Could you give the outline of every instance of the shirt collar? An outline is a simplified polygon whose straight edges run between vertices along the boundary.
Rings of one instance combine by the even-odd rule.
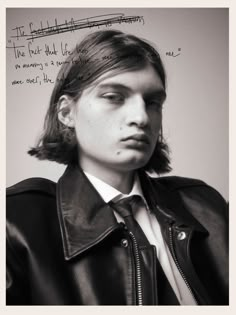
[[[85,174],[95,188],[101,196],[106,203],[113,201],[115,202],[123,198],[128,197],[134,195],[138,195],[142,197],[146,204],[146,202],[142,190],[139,177],[137,173],[135,175],[133,186],[129,194],[124,194],[115,188],[106,183],[100,179],[84,171]]]

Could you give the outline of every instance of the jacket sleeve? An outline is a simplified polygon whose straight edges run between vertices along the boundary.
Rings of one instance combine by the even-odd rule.
[[[28,301],[26,290],[26,279],[25,268],[19,258],[16,254],[11,243],[10,237],[8,231],[8,227],[6,234],[7,235],[6,242],[6,305],[27,305],[27,299]]]
[[[31,178],[22,181],[8,188],[6,194],[6,305],[30,305],[35,292],[31,292],[30,288],[31,286],[29,274],[31,267],[29,262],[31,254],[29,250],[29,241],[33,235],[29,234],[34,230],[32,223],[32,219],[35,215],[39,196],[55,196],[56,184],[49,180],[41,178]]]

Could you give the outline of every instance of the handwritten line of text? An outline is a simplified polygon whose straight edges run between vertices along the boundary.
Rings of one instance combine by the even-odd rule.
[[[40,22],[40,28],[35,29],[33,22],[29,22],[29,33],[27,34],[24,26],[18,26],[12,29],[16,34],[10,37],[19,40],[20,38],[24,38],[27,40],[34,40],[34,39],[53,35],[68,32],[73,32],[80,29],[98,27],[98,28],[103,25],[109,27],[115,24],[128,23],[130,24],[138,22],[144,24],[144,20],[143,16],[126,16],[122,13],[115,13],[113,14],[100,15],[86,18],[77,20],[72,19],[69,21],[65,20],[65,23],[59,24],[58,23],[57,19],[54,20],[54,24],[50,26],[49,22],[47,20],[47,27],[44,27],[42,22]]]

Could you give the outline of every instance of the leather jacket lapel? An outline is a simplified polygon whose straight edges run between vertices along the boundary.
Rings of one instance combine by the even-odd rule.
[[[196,231],[200,232],[207,235],[208,232],[197,219],[190,214],[185,208],[183,203],[177,191],[169,190],[165,187],[157,180],[152,180],[144,173],[140,171],[140,175],[142,187],[145,197],[149,203],[151,208],[154,212],[157,217],[158,221],[160,221],[161,225],[171,224],[175,224],[177,226],[186,226],[191,228]]]
[[[68,260],[98,243],[114,230],[119,227],[112,210],[109,205],[105,203],[101,197],[78,166],[68,166],[68,167],[63,175],[60,179],[57,186],[57,207],[63,242],[64,252],[65,258]]]

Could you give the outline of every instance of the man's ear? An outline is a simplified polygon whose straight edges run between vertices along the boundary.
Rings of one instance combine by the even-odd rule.
[[[72,128],[75,126],[74,117],[74,105],[75,107],[74,101],[70,97],[66,95],[62,95],[59,100],[58,103],[58,117],[59,121],[63,123],[65,125]]]

